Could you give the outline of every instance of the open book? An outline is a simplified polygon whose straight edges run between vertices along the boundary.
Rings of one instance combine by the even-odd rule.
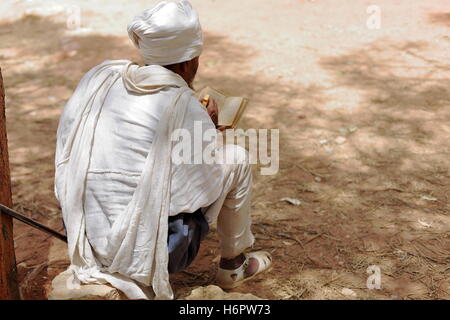
[[[241,97],[228,97],[222,93],[213,88],[209,87],[204,87],[197,95],[199,99],[206,99],[210,98],[214,99],[218,106],[219,113],[218,118],[218,125],[227,127],[236,128],[237,125],[247,105],[249,100],[245,98]]]

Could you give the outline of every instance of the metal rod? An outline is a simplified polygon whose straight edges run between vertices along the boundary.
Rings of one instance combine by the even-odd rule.
[[[63,235],[58,232],[51,229],[46,226],[39,223],[13,210],[5,206],[0,204],[0,211],[22,222],[31,226],[47,233],[67,243],[67,236]]]

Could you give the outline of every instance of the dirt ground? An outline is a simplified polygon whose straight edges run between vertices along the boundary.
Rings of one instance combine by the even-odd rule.
[[[201,87],[207,84],[234,95],[246,96],[252,100],[240,125],[244,128],[280,128],[280,170],[276,176],[260,176],[258,166],[254,166],[253,229],[257,240],[254,248],[272,251],[274,259],[273,270],[234,290],[270,299],[450,299],[450,17],[449,0],[352,0],[253,0],[239,1],[191,0],[199,12],[205,36],[205,45],[195,86]],[[62,231],[59,208],[53,193],[55,135],[58,119],[64,104],[85,72],[106,59],[127,59],[142,62],[126,35],[126,26],[133,16],[156,1],[37,1],[2,0],[0,4],[0,61],[6,89],[7,115],[14,208],[41,222]],[[48,270],[48,256],[52,241],[48,236],[15,222],[15,244],[22,294],[25,299],[46,299],[45,288],[64,265]],[[178,296],[183,296],[189,288],[212,283],[218,262],[218,239],[212,231],[203,244],[197,260],[185,272],[172,276],[172,282]],[[365,23],[370,16],[366,9],[374,3],[381,9],[381,29],[369,29]],[[381,273],[381,289],[367,289],[368,266],[378,266]],[[72,31],[73,12],[81,11],[81,27]],[[284,196],[299,199],[301,204],[296,206],[281,200]]]

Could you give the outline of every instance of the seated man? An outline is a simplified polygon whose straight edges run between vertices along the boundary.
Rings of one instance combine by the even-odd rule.
[[[127,60],[106,61],[90,70],[82,79],[62,112],[57,134],[55,193],[60,202],[68,239],[68,250],[74,277],[71,286],[80,283],[109,283],[124,292],[130,299],[173,298],[168,274],[184,269],[197,254],[201,239],[208,233],[209,225],[216,223],[222,253],[216,282],[223,288],[232,288],[268,268],[272,257],[266,252],[243,253],[255,241],[250,229],[251,223],[250,210],[251,170],[245,150],[234,145],[217,148],[217,161],[212,164],[200,163],[176,163],[172,161],[173,143],[170,135],[177,129],[183,129],[195,136],[194,123],[200,123],[203,130],[213,130],[216,134],[217,106],[213,100],[204,107],[194,96],[192,85],[198,66],[203,43],[201,29],[197,14],[188,1],[163,2],[135,17],[128,29],[130,37],[143,56],[146,66],[139,66]]]

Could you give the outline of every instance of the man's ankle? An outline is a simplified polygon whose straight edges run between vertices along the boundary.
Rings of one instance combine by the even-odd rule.
[[[245,261],[245,256],[243,253],[234,258],[229,259],[221,258],[220,263],[220,268],[224,269],[231,270],[235,269],[241,266]]]

